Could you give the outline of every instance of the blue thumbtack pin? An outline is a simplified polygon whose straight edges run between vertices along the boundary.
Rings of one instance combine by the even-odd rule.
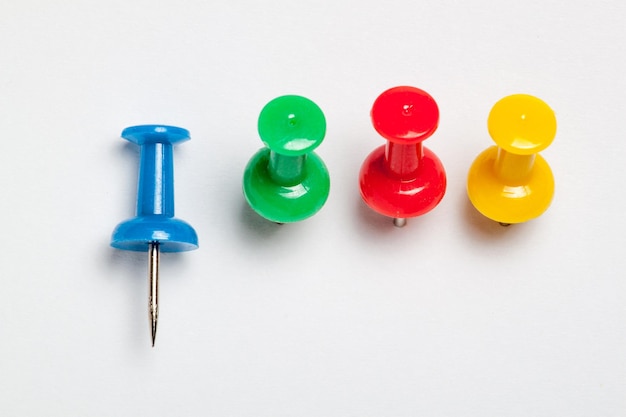
[[[174,217],[173,145],[190,139],[189,132],[185,129],[173,126],[153,125],[142,125],[125,128],[120,136],[125,139],[140,146],[140,160],[136,216],[119,224],[112,233],[111,246],[117,249],[135,251],[149,251],[149,311],[153,348],[155,343],[158,314],[158,273],[160,252],[179,252],[193,250],[199,246],[196,231],[187,223]]]

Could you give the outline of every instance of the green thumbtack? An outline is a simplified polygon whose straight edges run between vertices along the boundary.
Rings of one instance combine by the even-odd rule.
[[[258,122],[258,132],[266,147],[258,151],[251,159],[245,169],[243,180],[243,192],[250,206],[261,216],[276,223],[289,223],[303,220],[318,212],[327,200],[330,186],[329,174],[322,160],[313,151],[325,139],[326,123],[323,112],[315,103],[304,97],[293,95],[279,97],[269,102],[261,111]]]

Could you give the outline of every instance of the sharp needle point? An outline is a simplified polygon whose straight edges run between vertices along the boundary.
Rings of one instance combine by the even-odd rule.
[[[158,300],[159,256],[159,243],[155,241],[150,243],[149,254],[149,311],[151,326],[152,344],[153,348],[155,344],[158,316]]]
[[[157,323],[156,319],[152,321],[152,347],[156,346],[155,345],[156,333],[157,327]]]

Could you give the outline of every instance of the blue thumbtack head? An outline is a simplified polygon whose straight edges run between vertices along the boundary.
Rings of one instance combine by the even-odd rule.
[[[173,126],[155,125],[142,125],[125,128],[120,136],[125,139],[140,146],[140,160],[136,216],[119,224],[112,233],[111,246],[117,249],[135,251],[149,251],[149,307],[153,348],[155,343],[158,313],[158,273],[160,252],[179,252],[193,250],[199,246],[196,231],[187,223],[174,217],[173,145],[190,139],[189,132],[185,129]]]

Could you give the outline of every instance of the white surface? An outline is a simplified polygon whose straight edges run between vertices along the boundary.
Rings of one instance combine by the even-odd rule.
[[[547,416],[626,416],[626,225],[624,116],[626,91],[626,3],[621,1],[425,2],[330,1],[59,2],[2,0],[0,7],[0,105],[3,237],[0,250],[0,416]],[[357,174],[364,157],[383,142],[370,125],[369,110],[375,97],[386,88],[404,84],[419,86],[434,95],[441,109],[440,129],[425,143],[444,161],[450,185],[441,206],[401,230],[363,206],[358,192]],[[464,187],[466,172],[475,155],[492,143],[485,128],[488,111],[500,97],[519,92],[538,95],[556,110],[559,126],[556,142],[543,153],[554,171],[558,188],[552,207],[539,220],[505,229],[480,217],[468,203]],[[262,145],[255,130],[258,113],[268,100],[291,92],[316,100],[327,116],[328,136],[318,151],[331,171],[332,190],[327,204],[317,216],[300,224],[277,227],[258,218],[245,204],[239,186],[246,161]],[[156,349],[150,347],[147,314],[146,255],[112,250],[108,245],[114,225],[133,215],[138,152],[118,137],[123,127],[145,123],[173,124],[190,129],[193,139],[175,150],[177,216],[193,224],[202,240],[199,251],[162,257],[160,321]]]

